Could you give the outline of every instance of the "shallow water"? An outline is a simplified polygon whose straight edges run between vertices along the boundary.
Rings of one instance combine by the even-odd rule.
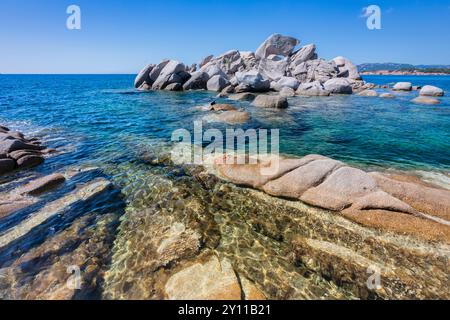
[[[41,139],[50,147],[64,152],[49,159],[36,169],[0,178],[0,193],[12,189],[19,180],[26,181],[37,175],[66,170],[72,167],[97,167],[78,176],[56,192],[45,197],[31,208],[0,220],[0,233],[17,224],[50,201],[76,189],[77,185],[101,177],[110,180],[114,187],[102,196],[88,203],[75,205],[68,209],[69,214],[53,218],[27,237],[0,251],[0,267],[7,267],[29,250],[40,252],[39,246],[58,235],[72,246],[73,241],[81,243],[85,232],[64,234],[72,224],[77,225],[82,217],[121,215],[128,224],[121,224],[112,256],[103,252],[110,249],[116,236],[116,227],[100,228],[100,233],[109,232],[108,241],[99,240],[98,250],[86,249],[79,243],[79,256],[99,259],[99,275],[107,269],[113,275],[107,285],[109,297],[116,297],[114,289],[123,285],[123,279],[119,277],[121,265],[109,262],[134,254],[139,258],[130,270],[142,270],[147,252],[134,230],[139,227],[152,225],[152,217],[137,219],[135,214],[151,208],[160,215],[178,219],[187,224],[199,224],[207,248],[230,258],[238,270],[254,281],[259,281],[267,294],[275,298],[353,297],[349,292],[343,291],[318,276],[307,277],[285,257],[290,247],[278,237],[290,238],[291,231],[314,234],[314,224],[305,217],[292,217],[284,206],[274,207],[264,202],[255,204],[244,191],[235,188],[225,196],[218,185],[211,190],[181,168],[162,165],[171,135],[174,130],[184,128],[192,131],[192,123],[208,113],[197,107],[215,100],[215,94],[207,92],[172,93],[168,92],[137,92],[132,87],[133,75],[0,75],[0,123]],[[396,99],[388,99],[348,96],[292,98],[288,110],[264,110],[252,107],[246,102],[221,101],[234,104],[250,112],[252,119],[243,128],[280,128],[280,153],[300,156],[315,152],[370,170],[413,170],[445,184],[450,167],[450,97],[440,98],[442,104],[435,106],[415,105],[409,101],[418,93],[398,93]],[[386,77],[370,76],[367,81],[383,84],[398,81],[411,81],[415,85],[433,84],[450,92],[450,77]],[[42,257],[34,258],[28,267],[29,274],[40,273]],[[277,216],[275,234],[261,226],[259,220],[269,221]],[[142,279],[135,272],[127,275],[137,286]],[[218,128],[222,130],[230,126],[218,124],[205,124],[205,128]],[[98,282],[88,296],[100,296]],[[96,223],[104,223],[88,218],[96,235]],[[127,239],[135,239],[134,247],[126,247]],[[63,261],[65,246],[56,257]],[[298,224],[310,226],[299,230]],[[139,299],[139,288],[133,289]]]

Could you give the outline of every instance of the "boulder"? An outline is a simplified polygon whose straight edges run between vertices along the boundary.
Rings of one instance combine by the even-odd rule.
[[[200,61],[199,66],[201,68],[212,60],[214,56],[212,55],[210,55],[204,58]]]
[[[8,154],[9,158],[13,159],[16,161],[23,157],[27,155],[41,155],[41,152],[36,150],[29,150],[25,149],[23,150],[17,150],[12,152]]]
[[[363,91],[359,93],[358,92],[358,96],[373,97],[377,97],[378,95],[378,93],[376,91],[372,90],[365,90]]]
[[[203,121],[210,122],[218,122],[230,124],[237,124],[246,123],[250,118],[250,116],[248,112],[244,111],[228,110],[230,111],[225,111],[217,114],[213,114],[203,117]]]
[[[294,38],[277,34],[273,34],[261,44],[259,48],[257,49],[255,54],[257,58],[264,59],[271,55],[279,55],[287,57],[291,55],[294,49],[300,42],[300,41]]]
[[[259,73],[265,78],[270,80],[277,81],[279,80],[286,75],[287,70],[288,66],[288,58],[284,58],[280,60],[261,59],[259,63],[258,70]]]
[[[5,132],[11,131],[10,130],[10,129],[4,126],[0,125],[0,131]]]
[[[335,78],[329,80],[324,83],[324,88],[331,93],[338,94],[352,94],[352,87],[348,80],[343,78]]]
[[[44,149],[44,147],[24,142],[20,140],[11,140],[10,139],[6,140],[0,141],[0,154],[10,153],[14,151],[21,150],[40,150]]]
[[[235,90],[234,86],[230,85],[229,85],[222,89],[222,90],[219,96],[221,97],[225,97],[235,92]]]
[[[171,75],[168,81],[169,84],[178,83],[182,85],[190,79],[191,75],[189,72],[183,71],[181,71],[177,73]]]
[[[420,96],[442,96],[444,95],[444,91],[440,88],[433,86],[429,85],[425,85],[419,92]]]
[[[270,81],[265,79],[264,78],[258,71],[252,70],[253,71],[243,72],[237,72],[236,75],[236,79],[239,85],[245,87],[248,91],[259,92],[264,92],[269,90],[270,88]]]
[[[0,175],[5,174],[14,170],[16,164],[14,160],[10,159],[0,159]]]
[[[209,78],[211,78],[217,75],[221,76],[224,78],[228,79],[228,77],[226,73],[214,62],[211,62],[209,63],[200,69],[200,71],[205,72],[207,73]]]
[[[304,46],[299,50],[292,55],[290,59],[290,68],[293,70],[300,64],[309,60],[316,59],[317,59],[317,56],[315,52],[316,48],[317,47],[313,44],[309,44]]]
[[[288,87],[283,87],[280,91],[280,93],[279,91],[280,96],[285,97],[293,97],[297,94],[295,92],[292,88]]]
[[[318,81],[314,81],[314,82],[305,83],[300,85],[297,90],[296,93],[297,95],[312,96],[329,96],[330,92],[326,90],[325,89],[323,85]]]
[[[241,300],[241,288],[233,268],[227,259],[219,260],[214,254],[210,259],[205,262],[199,262],[185,268],[171,276],[165,285],[165,292],[169,300]]]
[[[193,73],[190,79],[183,85],[183,89],[186,90],[199,90],[206,89],[207,81],[209,80],[209,76],[206,72],[198,71],[194,73]]]
[[[30,182],[21,188],[20,189],[19,193],[23,195],[28,195],[35,196],[41,194],[50,190],[65,182],[65,177],[61,174],[52,174],[47,176],[34,180]]]
[[[282,109],[288,107],[288,103],[287,98],[279,95],[258,95],[253,102],[252,105],[257,107]]]
[[[252,101],[254,100],[256,96],[254,94],[250,93],[239,93],[228,96],[228,99],[238,101]]]
[[[440,104],[440,101],[438,99],[430,97],[424,96],[420,96],[418,97],[417,97],[412,100],[410,100],[414,103],[418,104],[431,105],[435,105]]]
[[[249,51],[241,51],[240,53],[243,60],[245,66],[245,70],[247,70],[248,71],[256,68],[258,63],[257,59],[254,53]]]
[[[342,77],[349,78],[355,80],[361,80],[361,77],[356,66],[349,60],[341,56],[340,56],[333,59],[339,71],[339,75]]]
[[[151,84],[150,84],[146,82],[145,82],[141,84],[138,89],[140,91],[150,91],[152,88]]]
[[[395,98],[395,95],[391,93],[382,93],[381,95],[380,93],[380,98]]]
[[[411,91],[412,89],[412,84],[409,82],[399,82],[394,85],[393,90],[398,91]]]
[[[207,85],[207,90],[219,92],[221,91],[230,84],[228,80],[228,79],[221,75],[215,75],[208,80]]]
[[[38,155],[34,155],[30,154],[31,155],[26,155],[17,160],[17,164],[20,169],[31,168],[39,165],[43,163],[44,162],[44,158],[43,157]]]
[[[134,84],[135,88],[139,88],[144,82],[146,82],[151,85],[151,81],[149,77],[150,72],[155,68],[155,65],[154,64],[150,64],[148,65],[140,71],[136,78]]]
[[[245,69],[244,61],[241,56],[239,51],[235,50],[231,50],[221,55],[216,58],[214,58],[199,70],[203,71],[210,66],[214,65],[218,67],[223,71],[225,75],[230,76],[234,75],[237,71]]]
[[[177,74],[178,73],[185,72],[186,67],[185,66],[185,65],[179,62],[174,60],[170,60],[161,71],[158,77],[153,84],[152,87],[153,90],[162,90],[168,85],[177,81],[179,80],[174,80],[173,75]]]
[[[300,83],[296,78],[292,77],[282,77],[277,81],[276,86],[276,87],[280,88],[280,89],[284,87],[288,87],[294,90],[295,91],[299,87]]]
[[[148,84],[151,85],[156,81],[164,67],[168,64],[170,60],[164,60],[155,66],[149,74],[149,80]]]

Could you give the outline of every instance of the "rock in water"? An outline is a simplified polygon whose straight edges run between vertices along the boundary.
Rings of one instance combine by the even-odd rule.
[[[276,84],[277,87],[281,89],[280,90],[284,87],[288,87],[294,90],[294,91],[297,90],[300,84],[300,83],[296,78],[292,77],[281,77]]]
[[[245,111],[244,111],[228,110],[230,111],[225,111],[221,113],[215,114],[210,115],[203,117],[203,120],[207,122],[221,122],[229,124],[239,124],[247,122],[250,118],[249,113]]]
[[[288,107],[288,102],[286,98],[279,95],[258,95],[253,102],[252,105],[258,107],[283,109]]]
[[[294,38],[286,36],[283,36],[279,34],[274,34],[264,41],[256,51],[255,56],[261,59],[265,59],[271,55],[279,55],[287,57],[287,56],[291,55],[294,49],[300,42],[300,41]]]
[[[352,88],[348,80],[347,80],[343,78],[336,78],[328,80],[324,84],[324,89],[332,93],[339,94],[352,94]]]
[[[11,159],[0,159],[0,175],[5,174],[14,170],[15,166],[15,161]]]
[[[438,99],[424,96],[419,96],[412,100],[413,103],[420,104],[431,105],[435,105],[440,104],[440,101]]]
[[[241,289],[235,273],[230,263],[227,259],[219,260],[216,256],[212,256],[206,263],[197,263],[182,270],[170,277],[165,286],[165,292],[170,300],[241,300]]]
[[[173,75],[177,74],[181,72],[185,72],[186,67],[185,66],[185,65],[177,61],[173,60],[170,60],[161,71],[158,77],[153,84],[152,87],[153,90],[160,90],[164,89],[167,85],[171,84],[171,81],[169,81]]]
[[[394,85],[393,90],[398,91],[411,91],[412,89],[412,84],[409,82],[399,82]]]
[[[395,95],[394,95],[390,93],[382,93],[381,95],[380,93],[380,98],[395,98]]]
[[[377,97],[378,95],[378,93],[376,91],[372,90],[365,90],[363,91],[359,93],[358,92],[358,96],[373,97]]]
[[[61,174],[53,174],[46,176],[30,182],[26,185],[20,189],[19,193],[22,194],[35,196],[43,193],[48,191],[48,190],[52,189],[61,184],[65,182],[65,177]]]
[[[150,64],[148,65],[140,71],[135,80],[134,84],[135,88],[139,88],[144,82],[146,82],[150,85],[152,84],[149,75],[151,71],[152,71],[155,66],[154,64]]]
[[[198,71],[193,73],[190,79],[183,85],[183,89],[186,90],[202,90],[206,89],[207,83],[209,79],[208,73],[200,71]]]
[[[440,88],[433,86],[429,85],[425,85],[419,92],[420,96],[442,96],[444,95],[444,91]]]

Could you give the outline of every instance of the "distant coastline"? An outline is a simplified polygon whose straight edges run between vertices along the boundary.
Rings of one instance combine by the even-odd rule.
[[[362,72],[359,74],[364,75],[377,75],[398,76],[404,76],[402,75],[409,76],[449,76],[450,74],[449,73],[439,72],[432,72],[414,71],[410,71],[390,70],[380,70],[376,71],[370,71]]]

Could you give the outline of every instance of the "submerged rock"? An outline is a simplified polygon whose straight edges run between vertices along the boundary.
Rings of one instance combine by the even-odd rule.
[[[245,123],[249,121],[250,117],[249,113],[245,111],[229,110],[230,111],[225,111],[220,113],[208,115],[208,116],[203,117],[203,120],[207,122],[221,122],[229,124],[238,124]]]
[[[358,96],[373,97],[377,97],[378,95],[378,93],[376,91],[372,90],[365,90],[363,91],[359,93],[358,92]]]
[[[424,96],[421,96],[417,97],[410,101],[414,102],[412,103],[420,104],[431,105],[435,105],[440,104],[440,101],[438,99]]]
[[[251,93],[238,93],[229,96],[228,99],[232,100],[241,101],[253,101],[256,97],[257,96]]]
[[[380,93],[380,98],[395,98],[395,95],[391,93],[382,93],[381,95]]]
[[[57,174],[52,174],[32,181],[25,185],[26,186],[21,187],[19,193],[22,194],[35,196],[41,194],[50,190],[58,186],[63,183],[64,183],[65,179],[64,175],[56,173]]]
[[[235,273],[230,263],[227,259],[220,260],[215,256],[213,256],[204,263],[197,263],[180,271],[169,278],[165,286],[165,292],[170,300],[241,300],[241,289]]]

